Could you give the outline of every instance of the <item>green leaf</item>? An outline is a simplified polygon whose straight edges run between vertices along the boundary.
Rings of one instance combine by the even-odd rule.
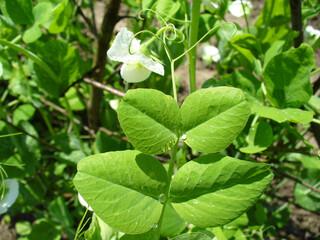
[[[299,48],[290,50],[286,52],[281,53],[270,60],[265,69],[264,76],[264,81],[268,94],[268,98],[273,105],[277,107],[284,108],[289,107],[298,108],[302,105],[308,102],[313,93],[310,81],[310,75],[315,63],[313,50],[308,44],[302,44]]]
[[[313,117],[314,113],[309,111],[302,110],[297,108],[293,108],[279,109],[278,108],[262,106],[258,104],[252,103],[251,108],[252,113],[258,115],[258,116],[271,119],[279,123],[282,123],[287,121],[296,123],[305,124],[310,123],[313,119]]]
[[[0,78],[3,74],[3,65],[0,60]]]
[[[268,123],[264,122],[259,122],[254,125],[254,126],[250,127],[248,138],[248,146],[246,147],[240,148],[240,151],[245,153],[252,154],[257,153],[263,151],[269,147],[273,142],[273,133],[272,128]]]
[[[250,115],[250,109],[249,105],[245,99],[243,92],[239,89],[228,87],[217,87],[215,88],[201,89],[188,96],[183,103],[181,109],[182,122],[184,135],[182,137],[188,146],[200,152],[211,153],[218,152],[225,149],[234,140],[244,127]]]
[[[105,223],[94,213],[92,217],[92,220],[89,228],[85,233],[85,239],[88,240],[110,240],[111,237],[114,231],[112,228]]]
[[[42,32],[41,28],[37,25],[34,25],[26,31],[23,35],[23,38],[22,38],[25,43],[30,43],[34,42],[42,36]]]
[[[71,227],[73,225],[73,221],[69,212],[67,208],[66,203],[63,197],[60,196],[55,199],[49,204],[49,212],[53,218],[62,224],[62,225]]]
[[[72,9],[71,5],[68,0],[63,0],[61,3],[54,7],[54,9],[52,11],[52,15],[49,20],[49,22],[50,24],[47,23],[45,24],[48,29],[50,33],[55,34],[62,32],[65,29],[69,22],[72,14]]]
[[[165,169],[159,161],[149,155],[143,154],[137,151],[128,151],[112,152],[90,156],[81,160],[78,164],[78,172],[74,179],[75,186],[81,195],[97,215],[97,216],[114,229],[131,234],[137,234],[144,233],[151,229],[157,223],[161,213],[162,207],[161,199],[165,192],[167,181],[167,175]]]
[[[187,222],[179,216],[173,208],[171,204],[167,204],[165,209],[163,221],[161,227],[161,232],[160,232],[162,236],[175,236],[182,232],[186,227],[187,226]]]
[[[170,189],[171,202],[178,214],[188,221],[200,227],[219,226],[225,225],[243,214],[254,205],[271,181],[273,176],[269,169],[269,165],[260,163],[249,162],[232,158],[218,154],[208,154],[189,162],[179,169],[173,179]]]
[[[39,52],[38,54],[48,67],[55,73],[56,77],[54,78],[41,66],[35,65],[34,68],[37,75],[37,82],[41,88],[46,91],[53,96],[57,98],[75,81],[79,78],[86,69],[77,49],[71,45],[66,43],[61,40],[51,40],[39,48]]]
[[[26,235],[30,234],[31,230],[31,223],[27,221],[20,221],[19,223],[18,221],[15,225],[16,232],[20,235]]]
[[[301,162],[305,168],[309,169],[313,169],[318,170],[320,171],[320,160],[318,157],[306,155],[298,153],[291,153],[286,156],[286,158],[290,161],[301,161]]]
[[[173,147],[178,140],[178,137],[180,125],[180,117],[179,108],[176,102],[172,97],[157,90],[149,89],[137,89],[135,90],[129,90],[125,95],[119,105],[118,110],[118,118],[121,126],[127,137],[136,149],[142,152],[150,154],[158,154],[166,152]]]
[[[153,229],[145,233],[141,234],[132,235],[130,234],[126,234],[121,237],[120,240],[158,240],[157,232]]]
[[[199,232],[195,233],[187,233],[176,237],[171,240],[211,240],[213,239],[204,234]]]
[[[31,119],[34,114],[36,109],[30,104],[22,104],[24,105],[20,105],[18,108],[17,107],[13,113],[13,123],[14,125],[18,125],[20,121],[24,121],[23,120],[27,121]]]
[[[294,195],[299,205],[304,208],[310,211],[319,211],[320,209],[320,194],[316,192],[315,192],[299,183],[298,182],[295,186],[294,191]],[[304,169],[301,173],[300,179],[305,182],[313,186],[319,190],[320,190],[320,171],[317,169]]]
[[[265,68],[268,64],[271,59],[275,56],[281,53],[285,42],[284,40],[277,40],[279,41],[275,41],[272,45],[266,52],[264,58],[264,63],[263,68]]]
[[[179,1],[169,0],[161,0],[163,1],[158,1],[156,9],[159,13],[164,19],[166,21],[170,19],[170,17],[172,17],[177,13],[181,6],[180,2]],[[163,23],[161,20],[160,23]]]
[[[16,24],[32,24],[33,22],[32,7],[32,0],[5,0],[6,2],[6,9],[12,21]]]
[[[42,24],[49,20],[51,16],[52,6],[51,2],[39,2],[33,9],[33,13],[34,19],[36,24]]]
[[[44,240],[42,239],[51,240],[57,240],[61,239],[61,235],[60,232],[57,227],[57,224],[52,221],[45,219],[40,219],[36,221],[32,228],[32,230],[30,234],[28,235],[28,239],[33,240]]]

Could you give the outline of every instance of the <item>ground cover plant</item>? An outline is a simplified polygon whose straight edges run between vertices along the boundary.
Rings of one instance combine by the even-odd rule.
[[[242,239],[319,239],[320,202],[319,117],[320,102],[318,94],[320,69],[318,64],[320,39],[319,22],[313,23],[320,11],[320,3],[316,0],[301,1],[293,0],[274,1],[218,0],[191,1],[177,0],[122,0],[97,1],[91,0],[6,0],[0,2],[0,159],[1,193],[0,208],[1,220],[0,237],[9,236],[13,239],[62,239],[145,240],[171,239],[175,240]],[[302,214],[301,220],[293,218],[298,212]],[[303,227],[304,215],[308,218],[307,226]],[[200,79],[200,72],[208,73]]]

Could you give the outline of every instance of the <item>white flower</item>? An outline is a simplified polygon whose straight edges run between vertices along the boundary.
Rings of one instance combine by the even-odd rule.
[[[213,62],[218,62],[220,59],[219,49],[217,47],[213,46],[212,46],[207,45],[203,47],[201,51],[201,57],[205,65],[208,65],[212,63]]]
[[[120,102],[119,99],[113,99],[109,101],[109,103],[110,107],[114,110],[117,111],[119,103]]]
[[[78,194],[78,198],[81,205],[87,208],[88,208],[89,211],[93,211],[93,210],[87,203],[80,194],[79,192]]]
[[[7,212],[8,208],[12,206],[16,200],[18,196],[19,192],[19,184],[17,180],[13,179],[5,179],[4,181],[6,190],[5,193],[4,197],[0,200],[0,214]]]
[[[121,69],[120,73],[123,79],[128,82],[139,82],[143,81],[149,77],[152,71],[163,76],[164,74],[164,68],[161,64],[154,61],[150,58],[140,52],[140,40],[134,38],[133,40],[134,34],[126,29],[128,28],[121,28],[114,41],[111,47],[107,53],[108,57],[112,60],[122,62],[124,63]],[[130,54],[129,51],[129,46],[132,39],[132,42],[130,48]]]
[[[210,10],[214,10],[218,8],[219,7],[218,4],[215,3],[211,0],[203,0],[203,2],[204,6]]]
[[[241,17],[245,15],[244,14],[243,8],[241,2],[241,0],[236,0],[232,2],[228,9],[229,9],[230,13],[235,16],[237,17]],[[246,14],[248,15],[250,14],[252,9],[252,3],[246,0],[242,0]]]
[[[306,33],[311,36],[316,36],[314,37],[319,38],[320,36],[320,31],[316,29],[315,29],[310,25],[309,24],[306,28]]]

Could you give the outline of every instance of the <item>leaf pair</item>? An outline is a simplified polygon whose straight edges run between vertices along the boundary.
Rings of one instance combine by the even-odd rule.
[[[250,108],[243,93],[240,89],[228,87],[219,87],[215,88],[202,89],[189,95],[182,104],[181,109],[173,98],[157,90],[147,89],[137,89],[128,91],[119,105],[118,110],[118,118],[123,131],[136,149],[142,152],[150,154],[161,154],[171,149],[177,142],[181,136],[187,145],[200,152],[213,153],[223,150],[234,140],[244,127],[250,114]]]
[[[160,217],[163,206],[164,195],[168,185],[168,179],[166,171],[160,162],[152,156],[133,150],[110,152],[87,157],[81,160],[78,165],[78,172],[74,179],[74,184],[82,196],[101,219],[113,228],[131,234],[140,234],[146,232],[155,227]],[[226,224],[241,215],[253,206],[270,182],[273,176],[267,164],[243,161],[219,154],[207,154],[187,163],[177,171],[170,185],[170,202],[177,213],[184,219],[200,227],[219,226]]]

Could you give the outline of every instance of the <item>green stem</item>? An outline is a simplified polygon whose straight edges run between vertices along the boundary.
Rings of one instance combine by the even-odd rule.
[[[312,121],[313,122],[320,125],[320,120],[313,118]]]
[[[193,46],[197,41],[198,40],[199,18],[200,20],[200,7],[201,1],[199,0],[193,0],[192,10],[191,23],[190,35],[189,42],[189,47]],[[196,47],[189,52],[189,83],[190,93],[194,92],[196,89],[196,58],[197,54],[196,51]]]
[[[160,233],[163,219],[166,206],[167,206],[170,197],[170,193],[169,191],[174,171],[174,165],[176,161],[176,156],[178,148],[178,141],[174,146],[172,150],[171,158],[169,164],[168,173],[167,171],[168,177],[168,183],[167,188],[165,193],[165,197],[161,214],[157,224],[157,235],[159,239],[160,237]]]
[[[174,65],[174,61],[172,61],[171,64],[171,72],[172,84],[173,96],[177,103],[177,93],[175,81]]]
[[[249,24],[247,16],[245,9],[245,4],[244,6],[243,0],[241,0],[241,3],[244,14],[244,16],[247,28],[248,33],[250,33]]]
[[[313,76],[318,73],[320,72],[320,68],[317,69],[311,72],[311,76]],[[319,37],[319,39],[320,39],[320,38]]]

